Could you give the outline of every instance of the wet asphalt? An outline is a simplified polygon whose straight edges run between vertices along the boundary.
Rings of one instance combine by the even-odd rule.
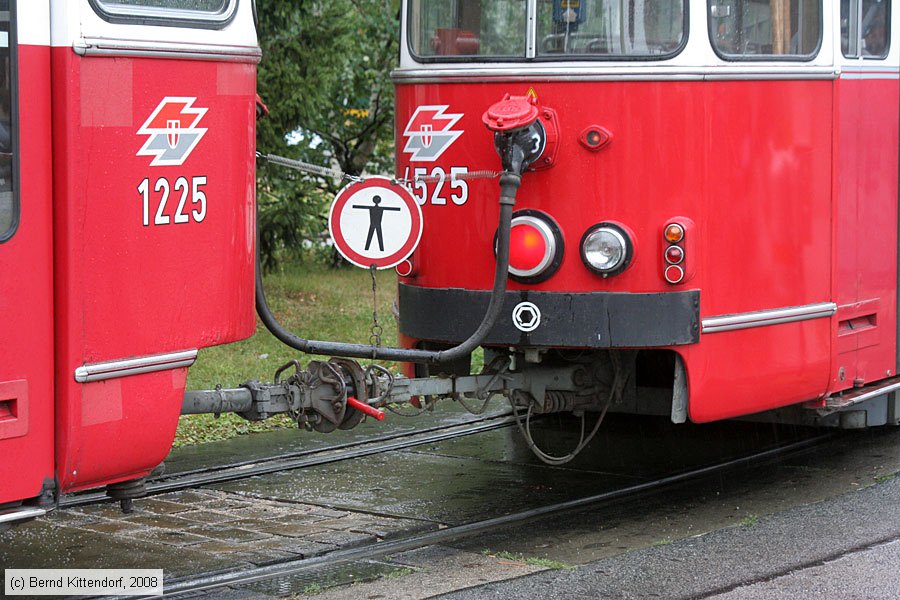
[[[337,549],[436,529],[597,493],[810,435],[810,431],[748,423],[675,426],[663,420],[611,415],[582,456],[564,467],[548,467],[534,458],[514,428],[349,461],[263,476],[135,501],[135,513],[123,516],[112,504],[59,511],[8,532],[0,542],[0,567],[42,568],[164,568],[169,580],[200,572],[260,565],[318,555]],[[827,445],[767,466],[696,482],[657,494],[515,527],[444,547],[428,548],[336,569],[311,577],[257,584],[229,592],[235,597],[280,597],[309,594],[319,598],[423,598],[476,586],[467,597],[697,597],[712,592],[751,597],[768,581],[779,581],[792,565],[819,581],[829,579],[828,560],[860,574],[897,549],[889,537],[900,519],[898,486],[892,476],[900,471],[900,428],[839,436]],[[167,461],[168,472],[190,471],[218,462],[235,462],[362,439],[388,431],[460,422],[468,418],[455,410],[440,410],[417,421],[390,417],[388,426],[372,423],[334,437],[286,430],[174,451]],[[560,454],[578,442],[577,421],[551,417],[536,430],[537,442]],[[830,553],[812,528],[802,544],[811,552],[781,551],[773,540],[800,541],[792,532],[818,521],[827,530],[829,515],[843,545]],[[826,504],[848,500],[855,519],[838,521],[845,512]],[[731,581],[702,588],[691,582],[701,572],[705,581]],[[660,569],[665,565],[683,565],[687,578]],[[881,500],[883,510],[866,510],[871,494]],[[767,566],[746,572],[735,567],[744,561]],[[763,561],[748,557],[754,538]],[[879,539],[870,528],[889,531]]]

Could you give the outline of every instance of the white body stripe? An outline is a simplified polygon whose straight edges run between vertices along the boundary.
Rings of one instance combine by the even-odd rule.
[[[889,80],[900,80],[900,68],[887,66],[883,64],[872,64],[872,66],[846,66],[841,69],[840,79]]]
[[[46,46],[50,45],[50,0],[30,0],[17,2],[17,27],[18,43],[24,45],[31,45]]]

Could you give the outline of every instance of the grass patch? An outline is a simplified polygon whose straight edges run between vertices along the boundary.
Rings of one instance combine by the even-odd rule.
[[[749,514],[740,521],[740,526],[745,527],[749,527],[753,526],[757,524],[759,520],[758,516],[753,514]]]
[[[384,580],[391,580],[396,579],[410,575],[416,571],[412,568],[408,567],[398,567],[383,574],[379,579]]]
[[[304,338],[370,344],[373,307],[372,281],[369,271],[356,268],[331,269],[313,264],[306,264],[301,267],[289,267],[265,277],[264,284],[269,305],[283,326]],[[275,339],[257,319],[256,333],[248,339],[235,343],[200,350],[196,364],[189,370],[187,390],[211,389],[220,384],[226,388],[238,387],[247,380],[272,381],[276,369],[296,358],[304,365],[313,358],[326,359],[302,354]],[[179,446],[223,440],[239,435],[295,426],[285,415],[254,424],[232,414],[223,414],[218,420],[212,415],[190,415],[181,417],[174,445]],[[378,320],[383,329],[381,345],[397,346],[397,325],[392,315],[392,306],[396,293],[396,276],[392,269],[376,273]],[[397,364],[383,363],[396,371]]]
[[[300,594],[307,595],[315,595],[320,594],[326,590],[321,584],[317,583],[310,583],[305,586]]]
[[[897,476],[896,472],[891,474],[885,474],[879,475],[874,477],[874,479],[877,483],[881,483],[892,480]]]
[[[577,566],[550,559],[538,557],[527,557],[520,553],[514,553],[506,551],[500,551],[494,552],[486,549],[482,551],[485,556],[535,566],[551,569],[562,570],[573,570]]]

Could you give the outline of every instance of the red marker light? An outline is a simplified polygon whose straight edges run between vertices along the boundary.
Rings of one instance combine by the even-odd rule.
[[[666,268],[665,273],[665,278],[668,283],[673,284],[678,284],[683,280],[685,275],[684,271],[680,266],[671,265]]]
[[[395,267],[395,270],[399,276],[404,277],[411,277],[415,276],[417,270],[416,270],[415,266],[410,259],[406,259]]]
[[[665,258],[668,263],[672,265],[676,265],[681,263],[684,259],[684,252],[681,247],[673,245],[667,248],[665,254]]]

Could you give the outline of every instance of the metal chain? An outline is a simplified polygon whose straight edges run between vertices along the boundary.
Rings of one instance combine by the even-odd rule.
[[[378,321],[377,306],[377,281],[376,276],[377,268],[373,263],[370,267],[370,271],[372,282],[373,311],[372,315],[373,319],[369,341],[373,348],[373,360],[376,360],[376,348],[381,345],[383,329]]]
[[[276,155],[256,152],[256,157],[281,166],[308,173],[321,176],[347,180],[353,182],[360,182],[365,181],[365,177],[348,174],[340,170],[317,165]],[[452,181],[462,180],[491,179],[499,177],[502,172],[491,170],[479,170],[462,173],[453,173],[449,175],[438,175],[416,176],[412,178],[397,178],[389,177],[392,183],[408,187],[418,182],[432,183],[448,179]]]

